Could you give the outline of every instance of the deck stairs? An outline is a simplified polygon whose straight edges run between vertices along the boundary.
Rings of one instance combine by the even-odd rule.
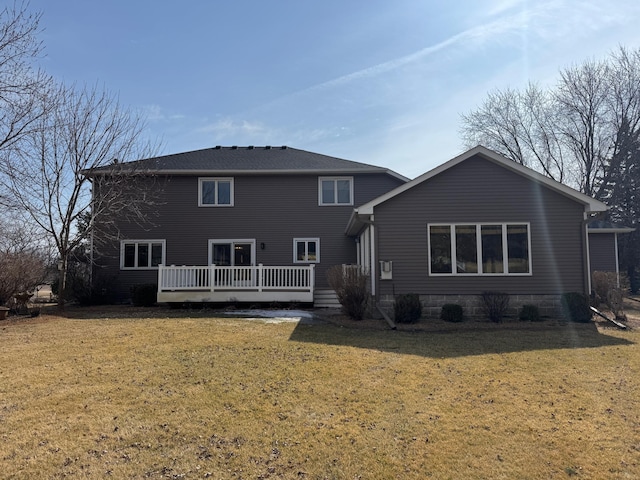
[[[342,308],[339,302],[336,294],[334,290],[330,289],[314,289],[314,308]]]

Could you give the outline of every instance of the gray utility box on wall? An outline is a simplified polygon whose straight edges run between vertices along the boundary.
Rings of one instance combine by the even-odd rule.
[[[383,280],[391,280],[392,278],[393,262],[391,261],[380,261],[380,279]]]

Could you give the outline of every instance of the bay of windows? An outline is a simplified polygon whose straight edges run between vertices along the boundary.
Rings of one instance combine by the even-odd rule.
[[[489,224],[428,224],[429,262],[429,268],[430,274],[439,275],[469,275],[488,274],[511,275],[527,275],[531,273],[529,223],[493,223]]]

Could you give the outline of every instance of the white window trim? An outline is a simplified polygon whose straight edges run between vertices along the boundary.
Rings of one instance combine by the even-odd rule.
[[[161,264],[166,265],[166,240],[160,239],[155,239],[151,240],[145,239],[128,239],[126,240],[121,240],[120,249],[120,270],[157,270],[158,266],[137,267],[139,266],[129,267],[125,267],[125,244],[135,244],[135,258],[137,263],[138,257],[138,248],[139,244],[147,244],[149,247],[149,263],[151,263],[152,244],[162,244],[162,259]]]
[[[529,222],[514,222],[467,222],[445,223],[431,223],[427,224],[427,244],[428,270],[430,276],[459,276],[470,277],[485,276],[489,277],[510,276],[532,276],[531,228]],[[484,225],[500,225],[502,228],[502,244],[504,264],[505,272],[497,273],[486,273],[482,271],[483,268],[481,256],[481,227]],[[476,226],[476,237],[478,273],[458,273],[455,267],[455,260],[457,257],[455,235],[455,226]],[[508,273],[508,256],[507,225],[527,225],[528,257],[529,272],[523,273]],[[431,226],[450,226],[452,270],[452,273],[434,273],[430,270],[432,265],[431,258],[431,239],[430,230]]]
[[[214,207],[218,208],[227,207],[234,207],[234,177],[198,177],[198,207]],[[203,197],[202,186],[204,181],[209,182],[216,182],[216,194],[218,187],[218,182],[224,181],[225,182],[230,182],[230,204],[218,204],[217,202],[218,200],[216,195],[215,203],[211,204],[207,203],[208,204],[203,203]]]
[[[318,206],[352,206],[354,202],[354,181],[352,176],[339,176],[335,177],[318,177]],[[338,195],[337,188],[337,180],[348,180],[349,182],[350,190],[349,195],[350,193],[349,203],[337,203],[337,196]],[[334,191],[334,202],[330,203],[323,203],[322,198],[322,181],[333,181],[335,186]]]
[[[208,239],[208,264],[211,265],[213,249],[213,244],[229,244],[233,245],[238,243],[247,244],[251,244],[251,265],[255,267],[256,261],[256,239]]]
[[[293,238],[293,263],[299,264],[303,263],[307,264],[314,263],[320,263],[320,238],[302,237],[300,238]],[[304,242],[308,244],[308,242],[316,242],[316,260],[297,260],[297,242]],[[308,256],[308,249],[307,254]]]

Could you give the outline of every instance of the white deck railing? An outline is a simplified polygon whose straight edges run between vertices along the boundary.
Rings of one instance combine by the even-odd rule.
[[[268,290],[313,292],[314,286],[314,265],[302,266],[265,266],[261,264],[255,266],[218,266],[214,265],[206,266],[168,266],[160,265],[158,272],[158,292],[183,291],[191,291],[250,290],[262,292]]]

